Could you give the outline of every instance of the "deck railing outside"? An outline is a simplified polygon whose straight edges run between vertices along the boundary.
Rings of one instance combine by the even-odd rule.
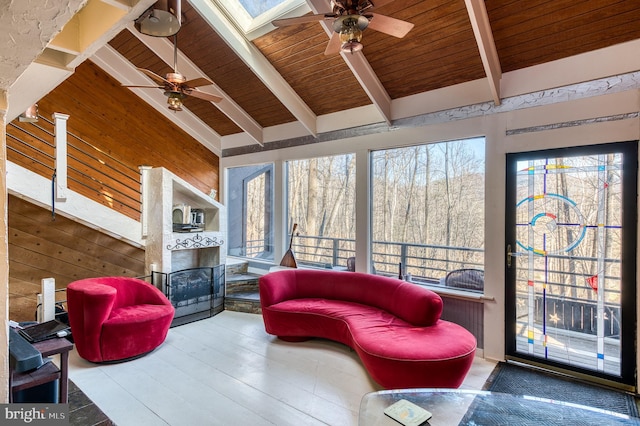
[[[484,269],[484,249],[409,243],[373,241],[372,247],[373,273],[396,277],[400,274],[399,265],[402,264],[402,273],[405,279],[418,284],[445,285],[444,280],[448,272],[458,269]],[[540,293],[535,298],[536,321],[542,322],[543,315],[547,315],[547,320],[551,327],[591,335],[595,334],[595,325],[597,317],[596,301],[597,293],[587,284],[584,274],[551,268],[546,270],[534,270],[535,274],[546,273],[549,278],[546,283],[547,290],[544,303]],[[355,240],[349,239],[312,236],[298,236],[294,238],[293,249],[298,265],[332,269],[346,269],[348,257],[355,257]],[[598,290],[604,292],[605,308],[605,336],[618,338],[620,330],[620,311],[617,301],[621,298],[619,277],[610,274],[604,277],[609,285]],[[558,264],[562,261],[579,262],[583,265],[598,262],[596,258],[549,255],[550,264]],[[246,257],[254,257],[265,252],[265,248],[261,241],[252,241],[246,246],[251,248]],[[526,299],[528,284],[526,277],[517,277],[517,299]],[[605,259],[605,264],[610,265],[620,264],[618,259]]]

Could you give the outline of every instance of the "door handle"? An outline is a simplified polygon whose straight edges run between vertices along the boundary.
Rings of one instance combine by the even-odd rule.
[[[522,255],[522,253],[516,252],[512,252],[511,249],[512,249],[511,244],[508,244],[506,248],[506,264],[508,268],[511,268],[512,264],[512,257],[517,257]]]

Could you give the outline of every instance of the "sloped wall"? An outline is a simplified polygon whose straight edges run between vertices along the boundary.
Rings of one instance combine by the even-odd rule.
[[[219,157],[116,81],[89,60],[76,68],[75,73],[38,102],[39,115],[51,120],[53,112],[69,115],[66,125],[69,132],[113,158],[108,165],[116,170],[130,169],[137,173],[139,166],[163,167],[169,170],[206,194],[213,189],[219,193]],[[25,139],[37,149],[30,149],[17,140],[26,136],[9,125],[7,129],[9,135],[18,135],[7,140],[8,160],[50,179],[53,171],[53,149],[51,137],[36,132],[32,138]],[[93,186],[89,186],[79,177],[77,172],[69,171],[69,189],[139,221],[139,214],[130,207],[126,208],[107,197]],[[94,164],[84,160],[83,153],[69,148],[69,165],[88,174],[103,186],[109,187],[113,184],[91,168],[83,164]],[[53,133],[53,128],[42,120],[38,124]],[[70,143],[79,144],[83,151],[88,148],[69,137]],[[17,119],[13,123],[17,128],[24,127]],[[135,193],[124,190],[125,194],[135,198]],[[97,155],[95,151],[87,150],[92,155]],[[119,172],[113,171],[113,175],[117,178]],[[29,132],[35,132],[30,126]]]
[[[142,165],[166,168],[207,194],[213,189],[219,192],[219,157],[213,153],[142,101],[128,89],[124,88],[89,60],[77,67],[74,74],[38,102],[40,115],[49,118],[55,112],[70,115],[67,124],[68,131],[78,136],[127,165],[135,169]],[[77,279],[96,276],[115,275],[140,276],[144,274],[144,249],[127,243],[59,215],[52,221],[50,210],[29,203],[17,197],[9,196],[9,318],[17,321],[34,320],[36,305],[36,294],[40,292],[41,278],[55,277],[57,288],[65,288],[67,284]],[[112,208],[104,199],[81,188],[73,181],[69,181],[70,190],[80,193]],[[38,173],[35,162],[24,161],[19,165]],[[50,173],[44,173],[45,178],[51,178]],[[64,293],[58,293],[59,298],[65,298]]]
[[[54,221],[50,210],[32,204],[18,197],[10,195],[8,200],[9,220],[8,240],[9,246],[9,319],[20,321],[34,321],[36,306],[36,296],[40,291],[41,279],[51,277],[56,279],[56,289],[63,289],[72,281],[89,277],[114,275],[139,276],[144,275],[144,248],[137,247],[61,216],[57,214]],[[60,291],[57,295],[58,300],[64,300],[66,296]]]

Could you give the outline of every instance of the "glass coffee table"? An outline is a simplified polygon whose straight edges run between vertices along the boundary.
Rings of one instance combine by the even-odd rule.
[[[382,413],[384,409],[400,399],[405,399],[431,412],[433,416],[425,425],[437,426],[474,425],[536,425],[557,425],[561,426],[590,424],[597,425],[640,425],[640,418],[632,417],[626,415],[587,406],[541,398],[483,391],[442,389],[410,389],[406,390],[387,390],[369,393],[362,398],[359,414],[359,426],[397,426],[401,424]]]

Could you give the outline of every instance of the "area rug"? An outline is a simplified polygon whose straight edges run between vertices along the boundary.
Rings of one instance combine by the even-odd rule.
[[[485,384],[483,389],[495,392],[507,393],[519,395],[528,395],[536,397],[556,400],[594,407],[623,414],[634,417],[639,417],[638,407],[634,396],[627,393],[582,382],[557,375],[509,363],[502,362],[497,365]]]

